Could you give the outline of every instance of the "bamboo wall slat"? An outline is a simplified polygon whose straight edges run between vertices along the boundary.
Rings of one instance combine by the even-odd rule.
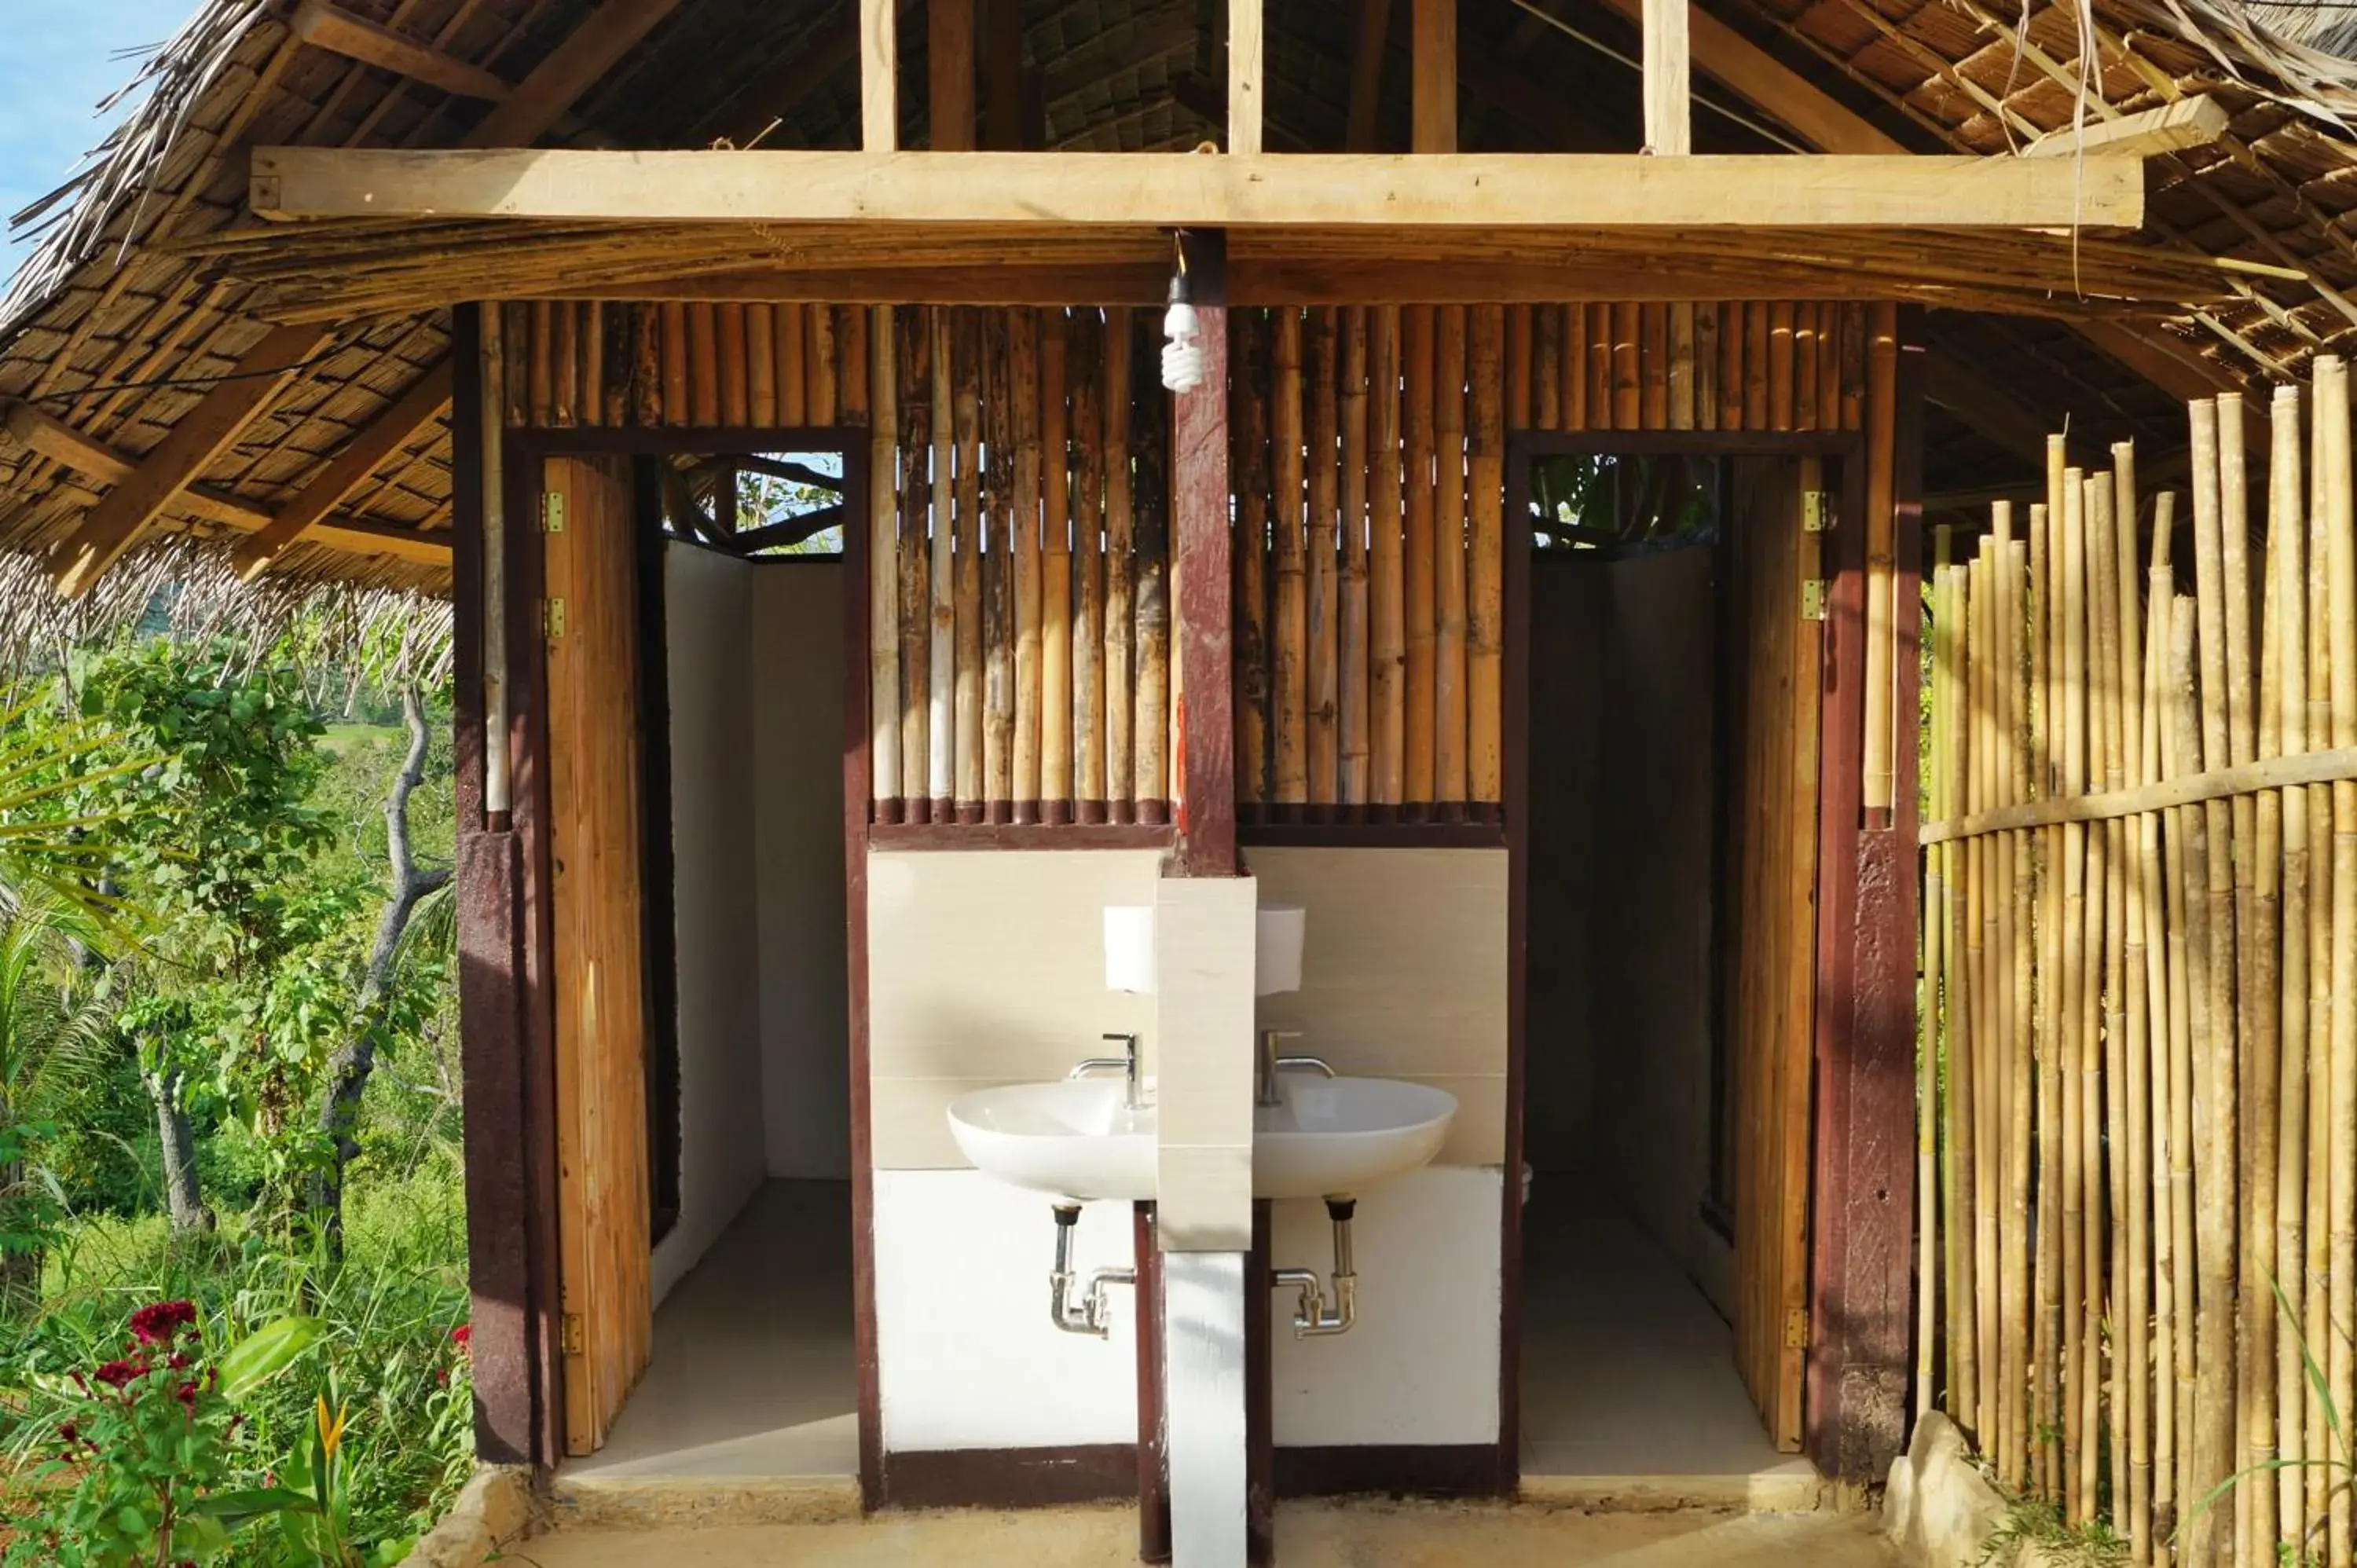
[[[875,812],[885,822],[1161,822],[1171,789],[1165,411],[1146,317],[1128,311],[546,301],[508,306],[510,424],[800,429],[868,423],[873,396],[890,404],[891,446],[874,444],[873,481],[890,496],[871,535],[877,624],[889,608],[892,690],[877,689],[876,736],[894,736],[893,776],[877,778]],[[1865,308],[1835,305],[1569,302],[1523,306],[1383,306],[1232,311],[1239,802],[1245,821],[1497,820],[1503,807],[1504,441],[1513,430],[1859,430],[1867,363]]]
[[[2357,742],[2357,522],[2346,368],[2319,355],[2311,387],[2276,390],[2265,455],[2245,452],[2238,396],[2192,404],[2187,539],[2178,541],[2179,498],[2141,496],[2131,447],[2115,446],[2109,472],[2083,473],[2050,446],[2047,502],[2030,509],[2026,542],[2004,507],[1968,561],[1943,530],[1932,575],[1919,1100],[1919,1401],[1946,1409],[1977,1443],[2002,1484],[2049,1503],[2069,1522],[2115,1532],[2133,1563],[2345,1563],[2352,1550],[2339,1421],[2357,1391],[2348,1325],[2357,1289],[2357,773],[2320,755]]]

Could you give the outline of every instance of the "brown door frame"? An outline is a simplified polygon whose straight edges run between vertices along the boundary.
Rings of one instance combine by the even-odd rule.
[[[1859,837],[1857,828],[1863,647],[1856,629],[1863,609],[1866,436],[1857,432],[1521,432],[1509,435],[1507,447],[1506,832],[1509,853],[1509,1050],[1501,1212],[1499,1470],[1505,1493],[1519,1488],[1523,1246],[1519,1176],[1524,1151],[1526,1080],[1528,758],[1531,542],[1527,525],[1532,460],[1559,455],[1672,455],[1819,456],[1841,464],[1840,516],[1824,567],[1831,576],[1821,706],[1826,731],[1821,763],[1816,1094],[1824,1106],[1831,1062],[1851,1060],[1848,1013],[1836,1027],[1826,987],[1831,949],[1867,936],[1864,914],[1832,944],[1833,915],[1827,872]],[[1824,1473],[1835,1474],[1839,1457],[1839,1402],[1821,1391],[1822,1363],[1835,1346],[1826,1330],[1826,1201],[1881,1183],[1878,1135],[1904,1167],[1911,1146],[1912,1100],[1900,1101],[1896,1121],[1878,1099],[1857,1107],[1840,1149],[1831,1148],[1822,1109],[1813,1129],[1811,1253],[1813,1329],[1805,1396],[1806,1452]],[[1911,472],[1904,455],[1921,419],[1910,414],[1903,360],[1899,418],[1900,496],[1920,495],[1920,459]],[[1911,893],[1903,929],[1884,926],[1873,934],[1877,946],[1913,956]],[[1910,711],[1912,621],[1902,615],[1900,714]],[[1900,1340],[1893,1368],[1903,1374],[1906,1358],[1904,1293],[1909,1253],[1902,1235],[1894,1255],[1901,1277]],[[1911,749],[1902,746],[1897,789],[1905,800],[1915,786]],[[1896,1032],[1912,1051],[1911,988]],[[1892,1195],[1903,1225],[1911,1212],[1904,1189]],[[1834,820],[1846,809],[1852,828],[1837,839]],[[1897,912],[1878,904],[1870,918],[1887,923]],[[1911,807],[1901,828],[1910,846],[1914,829]],[[1910,859],[1896,879],[1911,890]],[[1841,1036],[1841,1049],[1828,1053],[1828,1033]],[[1900,539],[1910,537],[1902,504]],[[1902,1063],[1911,1096],[1910,1056]],[[1897,601],[1907,604],[1904,573]]]
[[[508,428],[501,442],[511,811],[503,823],[482,811],[482,611],[479,306],[457,311],[459,383],[454,409],[454,583],[459,818],[460,856],[462,929],[471,919],[479,937],[461,952],[462,1055],[469,1094],[467,1143],[470,1277],[479,1319],[496,1328],[475,1346],[478,1444],[485,1458],[552,1471],[564,1455],[564,1388],[558,1341],[553,950],[544,654],[537,615],[544,592],[537,501],[543,460],[551,456],[750,454],[787,449],[840,452],[845,479],[845,702],[847,731],[864,743],[845,748],[845,774],[855,1328],[862,1490],[871,1508],[879,1494],[881,1460],[871,1238],[872,1177],[867,1120],[865,909],[867,795],[866,526],[869,456],[866,426]]]

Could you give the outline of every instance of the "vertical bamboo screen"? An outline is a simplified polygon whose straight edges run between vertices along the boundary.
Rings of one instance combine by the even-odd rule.
[[[1231,311],[1236,539],[1236,748],[1240,817],[1246,822],[1497,821],[1502,810],[1504,441],[1508,431],[1858,431],[1867,397],[1867,307],[1813,303],[1374,306]]]
[[[1172,740],[1167,396],[1159,386],[1151,312],[714,303],[536,302],[505,306],[511,425],[762,429],[868,425],[875,819],[910,823],[1166,822]],[[1506,435],[1512,431],[1858,431],[1868,381],[1867,306],[1785,302],[1361,306],[1231,311],[1239,816],[1245,821],[1498,821],[1502,802]]]
[[[2350,1327],[2357,1313],[2357,501],[2352,501],[2349,383],[2339,360],[2318,356],[2304,424],[2301,388],[2275,391],[2264,462],[2246,457],[2240,397],[2192,404],[2190,535],[2173,494],[2144,506],[2128,445],[2104,473],[2065,467],[2059,438],[2050,445],[2047,499],[2018,517],[2003,503],[1964,560],[1943,530],[1933,577],[1921,1063],[1919,1408],[1943,1407],[1975,1440],[2004,1487],[2118,1533],[2136,1563],[2346,1564],[2352,1552],[2346,1427],[2357,1398]]]

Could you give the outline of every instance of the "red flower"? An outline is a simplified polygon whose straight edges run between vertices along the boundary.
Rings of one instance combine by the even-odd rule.
[[[100,1368],[95,1374],[98,1381],[113,1388],[121,1389],[133,1380],[146,1374],[149,1369],[145,1363],[126,1359],[121,1359],[110,1362]]]
[[[196,1308],[187,1299],[152,1304],[138,1310],[132,1318],[132,1328],[138,1342],[143,1345],[163,1345],[170,1343],[178,1329],[192,1328],[196,1319]]]
[[[176,1397],[192,1414],[197,1401],[199,1390],[195,1380],[190,1380],[181,1382],[176,1391]]]
[[[79,1441],[78,1423],[69,1421],[61,1424],[59,1434],[61,1440],[70,1444]]]
[[[471,1328],[469,1325],[460,1325],[451,1330],[449,1336],[450,1339],[463,1356],[470,1357]]]
[[[175,1370],[184,1370],[190,1365],[189,1359],[184,1354],[176,1352],[168,1358],[167,1364],[169,1369]]]

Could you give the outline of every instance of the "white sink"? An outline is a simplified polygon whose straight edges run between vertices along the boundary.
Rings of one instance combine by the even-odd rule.
[[[1157,1187],[1157,1116],[1151,1106],[1134,1111],[1124,1108],[1125,1084],[1116,1077],[1009,1085],[966,1093],[947,1107],[951,1131],[963,1154],[980,1170],[1011,1185],[1076,1199],[1147,1200],[1155,1197]]]
[[[947,1112],[952,1135],[965,1157],[985,1173],[1017,1187],[1075,1199],[1151,1200],[1157,1194],[1157,1115],[1152,1106],[1127,1111],[1120,1079],[1098,1078],[1011,1085],[973,1091],[952,1101]],[[1281,1104],[1255,1109],[1253,1181],[1256,1198],[1295,1198],[1350,1195],[1431,1161],[1440,1149],[1458,1103],[1453,1095],[1428,1086],[1372,1078],[1322,1078],[1296,1070],[1280,1074]]]
[[[1429,1086],[1380,1079],[1342,1077],[1329,1079],[1296,1070],[1279,1073],[1280,1104],[1256,1108],[1253,1164],[1254,1194],[1260,1198],[1293,1198],[1353,1195],[1380,1181],[1428,1164],[1439,1151],[1458,1105],[1455,1096]]]

